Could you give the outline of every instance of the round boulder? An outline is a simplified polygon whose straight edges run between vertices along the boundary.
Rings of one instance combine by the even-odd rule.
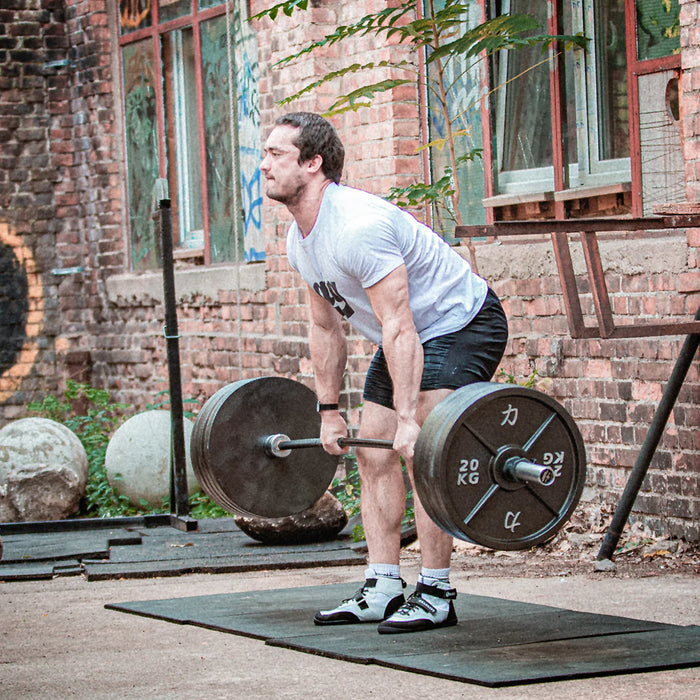
[[[115,491],[128,497],[132,505],[139,506],[144,501],[153,507],[160,507],[170,492],[171,434],[171,419],[169,410],[152,410],[135,415],[120,426],[109,441],[105,458],[105,468],[109,482]],[[184,429],[188,494],[190,495],[200,488],[193,471],[190,455],[190,442],[194,423],[184,418]]]
[[[265,544],[271,545],[292,544],[303,544],[334,540],[347,523],[348,519],[340,501],[327,490],[313,506],[299,513],[279,518],[265,518],[234,516],[234,522],[246,535]]]
[[[59,423],[45,418],[32,417],[14,421],[0,430],[0,522],[52,521],[66,518],[76,512],[86,487],[88,472],[88,463],[86,451],[78,438],[71,430]]]

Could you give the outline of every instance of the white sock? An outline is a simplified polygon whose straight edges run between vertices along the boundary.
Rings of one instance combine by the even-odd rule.
[[[438,582],[449,583],[450,568],[438,569],[433,569],[422,567],[418,579],[422,583],[426,585],[432,585],[432,581]]]
[[[368,568],[365,572],[365,578],[371,578],[382,577],[398,579],[400,578],[400,565],[375,563],[370,563]]]
[[[433,569],[422,567],[418,579],[419,582],[425,585],[432,585],[441,584],[439,588],[449,588],[449,580],[450,568],[440,569]],[[427,594],[423,594],[426,595],[438,610],[445,612],[449,610],[449,601],[440,597]]]

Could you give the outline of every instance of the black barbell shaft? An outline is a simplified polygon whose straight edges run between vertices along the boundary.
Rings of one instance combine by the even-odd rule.
[[[507,477],[515,481],[536,483],[547,486],[554,482],[554,474],[551,468],[532,462],[521,457],[518,457],[507,461],[506,468]],[[262,439],[261,444],[269,456],[276,457],[287,457],[293,449],[318,448],[323,446],[320,438],[291,439],[283,434],[273,434]],[[345,437],[338,440],[339,447],[370,447],[386,449],[393,449],[393,441],[389,440]]]
[[[281,457],[288,456],[290,450],[296,449],[317,448],[323,446],[320,438],[292,439],[282,434],[266,436],[262,441],[266,451],[272,456]],[[373,447],[385,449],[393,449],[393,441],[377,439],[345,437],[338,440],[339,447]]]
[[[386,449],[393,449],[393,441],[389,440],[347,437],[338,439],[338,445],[341,447],[372,447]],[[288,440],[280,443],[280,449],[292,449],[310,447],[323,447],[320,438],[311,438],[313,439]]]

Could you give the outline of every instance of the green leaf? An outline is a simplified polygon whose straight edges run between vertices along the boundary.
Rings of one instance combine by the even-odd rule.
[[[430,184],[422,183],[416,183],[402,188],[394,187],[390,188],[389,193],[386,198],[401,207],[406,208],[419,206],[438,202],[454,194],[451,177],[449,174],[444,176],[434,183]]]
[[[502,50],[541,45],[543,51],[554,42],[561,42],[565,48],[571,48],[575,45],[585,48],[588,39],[581,34],[571,35],[550,35],[542,34],[523,36],[542,27],[531,15],[501,15],[471,29],[455,40],[442,45],[428,56],[428,62],[455,55],[461,55],[467,58],[474,57],[483,52],[490,54]]]
[[[358,103],[362,98],[371,100],[376,94],[388,91],[405,84],[411,84],[415,81],[407,79],[387,79],[372,84],[363,86],[344,95],[338,98],[329,109],[334,113],[340,108],[346,106],[350,108],[369,105],[369,103]]]
[[[344,68],[334,71],[328,73],[312,83],[309,84],[296,93],[281,100],[276,104],[282,106],[287,105],[319,87],[325,83],[338,79],[350,74],[382,68],[386,68],[402,70],[412,70],[413,66],[407,61],[394,62],[386,60],[376,62],[372,62],[365,64],[354,63]]]
[[[415,3],[411,0],[396,8],[387,8],[375,14],[365,16],[353,24],[338,26],[334,31],[323,38],[312,43],[303,49],[278,61],[273,67],[279,67],[295,61],[299,58],[312,52],[317,49],[330,46],[356,35],[363,36],[371,33],[378,35],[393,33],[393,26],[401,17],[414,10]]]
[[[268,17],[274,21],[281,10],[286,16],[291,16],[296,9],[303,10],[307,10],[308,0],[288,0],[277,4],[250,17],[248,21],[259,20],[265,17]]]

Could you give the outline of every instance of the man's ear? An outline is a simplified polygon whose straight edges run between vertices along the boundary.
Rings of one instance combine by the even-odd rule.
[[[323,162],[323,157],[319,154],[317,154],[308,160],[306,164],[307,170],[311,173],[315,173],[321,170]]]

